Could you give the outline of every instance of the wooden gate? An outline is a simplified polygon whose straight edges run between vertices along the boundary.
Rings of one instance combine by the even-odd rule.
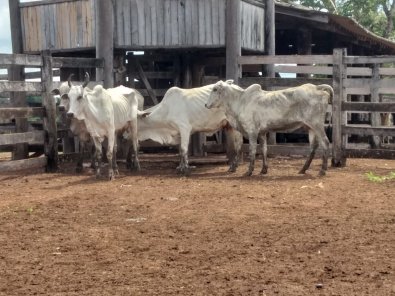
[[[0,147],[2,151],[12,151],[16,145],[24,143],[26,145],[43,145],[44,157],[37,153],[32,154],[32,150],[28,151],[28,157],[24,159],[18,160],[4,161],[0,162],[0,171],[12,171],[16,170],[40,167],[45,167],[47,172],[55,171],[58,167],[59,158],[58,153],[58,141],[64,133],[58,130],[58,126],[59,122],[55,99],[50,91],[60,83],[53,82],[53,74],[54,68],[103,68],[103,61],[98,59],[78,58],[66,58],[52,57],[47,50],[40,55],[10,54],[0,54],[0,67],[9,67],[18,66],[34,68],[40,68],[39,76],[29,75],[30,78],[41,78],[41,82],[13,81],[0,81],[0,92],[15,92],[38,93],[41,95],[42,103],[41,107],[0,108],[0,117],[3,123],[6,122],[10,123],[20,118],[25,118],[38,117],[42,124],[42,128],[20,132],[16,130],[10,133],[0,134]]]

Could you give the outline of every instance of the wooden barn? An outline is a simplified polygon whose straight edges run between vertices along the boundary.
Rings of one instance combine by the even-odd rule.
[[[338,107],[332,107],[338,124],[333,133],[336,144],[333,152],[339,164],[339,153],[347,148],[345,134],[365,134],[361,130],[341,129],[353,115],[368,112],[371,126],[368,136],[393,135],[387,130],[378,128],[379,112],[395,110],[392,103],[373,107],[341,105],[352,101],[380,103],[382,93],[387,95],[395,92],[393,80],[395,70],[379,68],[382,63],[395,63],[395,57],[381,58],[377,55],[395,55],[395,44],[368,31],[352,19],[272,0],[46,0],[21,3],[9,0],[13,52],[23,56],[4,57],[0,66],[10,66],[8,73],[9,82],[0,84],[1,91],[12,91],[11,100],[14,107],[24,107],[26,102],[24,91],[48,95],[49,81],[44,81],[38,86],[34,82],[12,83],[35,77],[52,80],[52,75],[60,75],[60,80],[66,80],[71,73],[75,73],[75,80],[82,80],[85,72],[89,72],[92,78],[107,87],[121,84],[139,89],[146,98],[146,106],[157,104],[170,86],[193,87],[203,85],[221,79],[233,79],[243,87],[257,82],[267,89],[283,88],[307,82],[332,84],[335,89]],[[198,135],[194,138],[193,153],[198,155],[203,153],[205,136]],[[16,119],[16,131],[26,131],[26,119]],[[42,72],[24,73],[24,67],[42,68]],[[283,73],[293,73],[293,78],[278,78]],[[22,143],[16,139],[3,142],[9,144]],[[217,135],[216,142],[221,145],[222,137]],[[9,109],[6,117],[13,118]],[[34,141],[41,142],[42,135]],[[26,155],[26,146],[22,154]],[[222,145],[218,151],[223,151]]]

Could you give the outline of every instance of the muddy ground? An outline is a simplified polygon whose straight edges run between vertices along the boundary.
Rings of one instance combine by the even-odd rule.
[[[87,167],[82,175],[75,175],[73,164],[63,164],[58,174],[47,174],[34,170],[0,175],[0,295],[294,295],[395,295],[395,179],[380,183],[369,181],[365,175],[369,171],[383,175],[395,170],[395,160],[349,159],[346,168],[334,169],[330,168],[326,177],[318,178],[319,160],[315,160],[307,175],[297,175],[305,159],[271,158],[268,176],[259,175],[259,162],[253,177],[242,177],[248,166],[243,164],[235,174],[229,174],[224,163],[199,163],[188,178],[175,175],[175,162],[170,158],[143,156],[141,174],[129,174],[121,164],[121,175],[113,182],[95,179]]]

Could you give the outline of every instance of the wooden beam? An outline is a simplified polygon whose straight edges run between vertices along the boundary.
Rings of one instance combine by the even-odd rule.
[[[47,161],[47,157],[35,157],[37,158],[33,158],[18,160],[0,162],[0,171],[3,172],[8,172],[21,170],[28,169],[42,168],[46,166]]]
[[[384,159],[391,159],[391,160],[395,159],[395,150],[381,149],[346,149],[345,152],[346,157],[357,158],[365,158]]]
[[[103,0],[96,0],[96,11],[95,15],[96,19],[96,58],[104,59],[104,68],[100,69],[96,69],[96,80],[103,80],[103,84],[104,88],[109,88],[114,87],[113,61],[114,57],[114,12],[114,8],[113,1]]]
[[[240,13],[241,9],[241,4],[240,0],[226,0],[226,24],[225,28],[226,54],[226,79],[233,79],[236,84],[238,84],[238,80],[241,74],[240,67],[238,63],[238,58],[241,54],[241,17]]]
[[[53,60],[53,67],[56,68],[104,68],[105,63],[103,58],[84,58],[58,57],[54,57]]]
[[[237,59],[240,65],[253,64],[333,64],[333,55],[278,55],[276,56],[241,56]]]
[[[73,2],[82,1],[80,0],[43,0],[39,1],[29,2],[23,3],[19,3],[19,6],[20,8],[25,7],[39,6],[44,5],[49,5],[58,3]],[[14,1],[16,0],[12,0]]]
[[[345,135],[350,135],[371,136],[377,137],[381,136],[394,136],[395,134],[395,127],[378,127],[372,126],[350,125],[343,125],[342,128],[342,134]]]
[[[42,87],[41,82],[34,82],[14,81],[0,81],[0,92],[40,92],[42,91]]]
[[[0,137],[0,145],[13,145],[21,143],[38,144],[43,144],[44,142],[44,132],[42,131],[32,131],[30,132],[17,133],[7,134],[1,134]]]
[[[342,107],[341,107],[343,111],[357,111],[376,112],[391,112],[395,113],[395,103],[375,102],[342,102]]]
[[[265,54],[271,56],[275,56],[275,32],[276,28],[275,23],[275,0],[265,0],[265,21],[263,22],[265,34],[264,39],[265,37]],[[267,64],[264,68],[264,76],[269,77],[275,77],[274,64]]]
[[[348,64],[372,64],[391,63],[395,63],[395,56],[349,56],[345,57],[344,62]]]
[[[0,54],[0,65],[3,66],[16,66],[37,67],[41,67],[42,65],[41,57],[37,55],[32,55],[20,54],[14,53],[16,54]],[[9,1],[13,1],[15,0],[11,0]]]
[[[41,80],[43,81],[42,104],[44,107],[46,112],[46,116],[44,118],[44,129],[46,132],[44,147],[45,155],[47,156],[47,160],[46,172],[52,172],[58,170],[58,152],[57,135],[56,112],[56,106],[55,101],[52,94],[51,95],[53,77],[52,74],[52,59],[50,55],[49,51],[44,51],[42,54],[43,63]]]
[[[342,126],[344,122],[344,115],[341,108],[342,104],[346,95],[344,89],[344,81],[346,78],[346,64],[343,63],[343,59],[346,54],[346,49],[334,49],[333,54],[333,81],[334,97],[332,103],[332,118],[333,122],[332,135],[332,166],[339,167],[345,166],[346,159],[343,153],[345,142],[344,144],[342,130]]]
[[[261,84],[262,88],[267,90],[271,87],[285,88],[298,86],[307,83],[311,83],[316,85],[323,84],[327,84],[332,85],[333,80],[325,78],[277,78],[255,77],[244,77],[240,79],[239,84],[242,87],[247,87],[253,84]]]
[[[136,66],[141,79],[143,82],[145,86],[150,97],[155,105],[158,104],[158,101],[154,92],[147,78],[139,61],[137,59],[136,62]]]
[[[11,119],[20,118],[26,118],[34,116],[44,117],[44,108],[42,107],[36,107],[32,108],[28,107],[23,107],[21,108],[0,108],[0,118],[4,121],[13,120]]]

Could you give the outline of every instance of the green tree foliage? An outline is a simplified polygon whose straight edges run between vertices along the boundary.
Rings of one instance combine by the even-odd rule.
[[[395,40],[394,20],[395,16],[395,0],[285,0],[289,3],[295,3],[315,9],[354,18],[359,23],[371,32],[383,37]]]

